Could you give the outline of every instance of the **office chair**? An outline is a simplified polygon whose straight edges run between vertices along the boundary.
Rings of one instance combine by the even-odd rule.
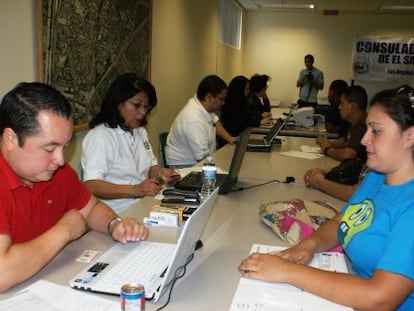
[[[166,144],[168,133],[169,132],[161,132],[159,135],[159,150],[161,163],[163,167],[168,167],[167,162],[166,164],[165,149]]]

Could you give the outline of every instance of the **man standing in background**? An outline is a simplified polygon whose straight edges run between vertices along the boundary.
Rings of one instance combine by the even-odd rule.
[[[300,89],[299,93],[298,108],[310,106],[317,108],[317,97],[319,90],[322,90],[324,86],[324,80],[322,71],[313,66],[314,62],[314,56],[309,54],[305,56],[304,60],[306,68],[302,69],[299,74],[297,85]]]

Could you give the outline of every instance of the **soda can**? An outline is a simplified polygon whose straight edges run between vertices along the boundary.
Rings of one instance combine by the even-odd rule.
[[[140,284],[133,284],[129,283],[122,286],[120,295],[121,299],[121,311],[145,311],[145,293],[144,286]]]

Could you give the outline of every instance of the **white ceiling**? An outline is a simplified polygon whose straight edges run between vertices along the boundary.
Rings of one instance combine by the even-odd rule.
[[[314,4],[315,8],[312,12],[322,12],[326,10],[338,10],[338,12],[352,12],[373,13],[384,12],[379,10],[379,8],[384,5],[405,6],[410,6],[414,7],[414,0],[236,0],[241,6],[247,10],[258,11],[273,11],[277,9],[268,6],[274,4],[289,4],[293,5]],[[414,14],[413,10],[393,11],[393,13],[409,13]]]

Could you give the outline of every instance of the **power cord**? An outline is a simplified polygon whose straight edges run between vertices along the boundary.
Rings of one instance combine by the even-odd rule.
[[[194,257],[194,253],[192,253],[187,259],[187,261],[181,266],[177,268],[174,274],[174,278],[171,283],[171,286],[170,286],[167,300],[164,305],[155,310],[158,311],[159,311],[165,308],[169,303],[171,298],[172,292],[172,290],[177,280],[181,278],[185,275],[188,264],[192,261]]]
[[[228,191],[230,192],[234,192],[247,190],[252,188],[261,186],[276,182],[279,183],[291,183],[295,182],[295,178],[292,176],[287,176],[285,180],[286,181],[281,181],[278,179],[274,179],[263,183],[250,186],[246,187],[241,187]]]

